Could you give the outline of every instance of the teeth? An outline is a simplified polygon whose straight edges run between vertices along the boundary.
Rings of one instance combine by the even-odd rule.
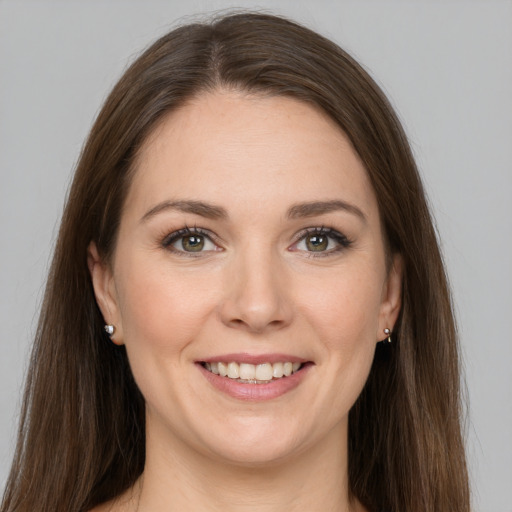
[[[260,381],[267,380],[267,381],[272,380],[273,376],[273,369],[271,364],[269,363],[263,363],[265,364],[260,364],[256,366],[255,378]]]
[[[219,361],[218,366],[219,375],[223,377],[226,377],[228,373],[228,370],[227,365]]]
[[[279,362],[278,363],[274,363],[273,368],[273,377],[276,378],[280,378],[284,376],[284,374],[283,363]]]
[[[289,376],[293,373],[297,372],[301,367],[301,363],[295,362],[296,363],[288,362],[266,363],[255,365],[244,363],[231,362],[227,363],[221,362],[204,363],[204,366],[208,371],[221,376],[247,383],[257,383],[268,382],[273,379],[277,379]]]
[[[242,363],[240,365],[240,378],[244,380],[250,380],[255,379],[256,371],[255,365]]]
[[[239,365],[235,362],[230,362],[228,365],[228,369],[227,376],[232,379],[238,379],[240,376]]]

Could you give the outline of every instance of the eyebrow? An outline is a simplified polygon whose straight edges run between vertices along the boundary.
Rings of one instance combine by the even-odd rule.
[[[141,223],[158,214],[165,211],[177,211],[195,214],[207,218],[217,220],[224,220],[228,218],[228,212],[222,207],[201,201],[193,200],[184,200],[174,201],[168,200],[158,204],[145,213],[141,219]],[[327,201],[316,201],[296,204],[290,207],[287,213],[287,217],[291,219],[295,219],[311,217],[342,210],[357,216],[366,223],[367,219],[363,212],[356,206],[341,200],[331,200]]]
[[[158,204],[145,213],[140,222],[144,222],[162,212],[171,210],[195,214],[206,218],[215,219],[226,219],[228,216],[227,212],[224,208],[200,201],[190,200],[169,201],[169,200]]]
[[[316,216],[341,210],[357,216],[364,222],[367,223],[367,218],[361,209],[354,205],[341,200],[331,200],[327,201],[319,201],[295,204],[289,209],[287,214],[288,218],[293,219]]]

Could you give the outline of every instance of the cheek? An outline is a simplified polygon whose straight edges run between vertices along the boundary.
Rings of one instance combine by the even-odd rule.
[[[356,400],[366,381],[373,361],[377,339],[376,334],[378,326],[382,289],[380,285],[383,277],[367,267],[360,273],[355,270],[351,273],[343,272],[332,276],[329,280],[317,282],[315,286],[306,288],[308,292],[303,294],[304,317],[309,319],[309,324],[320,343],[323,372],[327,379],[326,384],[332,394],[333,403],[338,403],[338,409],[347,412]]]
[[[311,320],[319,336],[332,350],[349,351],[358,347],[362,343],[374,345],[376,341],[375,336],[377,329],[380,311],[382,288],[382,276],[368,267],[359,270],[353,269],[349,272],[343,270],[337,273],[333,273],[324,279],[310,282],[307,286],[302,286],[302,306],[305,313]]]
[[[118,295],[125,343],[128,349],[138,346],[150,347],[163,355],[180,351],[189,343],[203,326],[213,306],[215,299],[210,290],[215,290],[215,286],[209,285],[192,273],[182,272],[178,273],[160,262],[151,265],[151,259],[146,257],[144,261],[137,261],[144,258],[134,258],[133,261],[126,262],[121,270],[130,279],[120,279],[122,285]]]
[[[119,268],[119,282],[118,295],[124,342],[133,375],[146,401],[148,409],[154,412],[167,409],[161,404],[173,404],[173,411],[177,416],[181,402],[183,409],[188,399],[193,399],[194,391],[189,385],[182,384],[188,381],[183,369],[187,367],[186,362],[190,359],[188,349],[207,327],[211,312],[216,300],[209,291],[217,289],[212,278],[206,283],[191,272],[178,272],[156,258],[152,260],[145,255],[139,257],[125,258]]]

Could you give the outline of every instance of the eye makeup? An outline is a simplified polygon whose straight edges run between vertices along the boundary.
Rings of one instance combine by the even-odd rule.
[[[332,228],[326,227],[311,227],[300,231],[297,236],[297,241],[288,249],[291,251],[302,251],[306,253],[308,257],[327,257],[331,255],[336,254],[348,248],[353,243],[349,238],[342,233]]]
[[[327,257],[338,253],[348,248],[353,243],[347,236],[335,229],[321,226],[323,227],[309,227],[302,230],[295,236],[295,242],[287,248],[291,252],[298,252],[305,253],[309,257]],[[191,257],[199,257],[208,253],[221,251],[224,249],[219,242],[219,237],[209,230],[195,226],[191,227],[185,226],[166,235],[161,242],[162,247],[180,256]]]

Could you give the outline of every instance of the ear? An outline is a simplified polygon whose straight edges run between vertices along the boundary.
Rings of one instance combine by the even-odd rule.
[[[114,343],[118,345],[123,345],[123,338],[121,318],[119,311],[117,296],[114,279],[111,267],[100,256],[95,243],[91,242],[88,247],[87,252],[87,261],[97,303],[101,311],[106,324],[111,324],[115,326],[115,331],[111,338]]]
[[[388,336],[384,333],[384,329],[390,329],[392,333],[401,308],[402,298],[403,262],[401,254],[394,254],[392,262],[383,289],[377,336],[377,342],[384,339]]]

